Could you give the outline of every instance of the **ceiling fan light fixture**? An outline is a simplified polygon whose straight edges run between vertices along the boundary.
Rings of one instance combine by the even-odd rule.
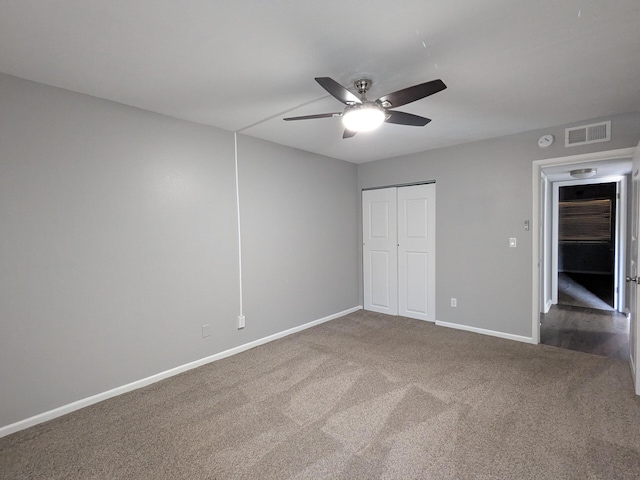
[[[580,179],[584,179],[589,178],[595,176],[597,172],[597,168],[585,168],[583,169],[578,169],[570,171],[570,175],[574,178]]]
[[[342,139],[352,138],[359,132],[372,131],[384,122],[397,125],[418,126],[426,126],[432,119],[409,113],[390,109],[411,103],[434,94],[447,88],[443,81],[439,79],[415,85],[384,95],[373,101],[367,101],[366,94],[371,84],[371,79],[358,79],[353,85],[360,95],[360,98],[330,77],[315,77],[316,82],[332,96],[346,106],[342,112],[324,113],[283,118],[284,121],[304,120],[337,117],[341,117],[345,128]]]
[[[385,121],[385,111],[374,103],[364,103],[348,107],[344,113],[342,118],[344,127],[348,130],[356,132],[364,132],[373,130],[380,126]]]

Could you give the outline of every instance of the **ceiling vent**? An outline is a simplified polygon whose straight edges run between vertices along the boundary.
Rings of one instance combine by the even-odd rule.
[[[580,126],[565,129],[565,147],[582,145],[600,142],[611,141],[611,121],[607,121],[599,123]]]

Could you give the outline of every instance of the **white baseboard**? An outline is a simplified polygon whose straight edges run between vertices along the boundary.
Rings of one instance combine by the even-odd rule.
[[[356,306],[338,313],[259,339],[224,351],[171,369],[113,389],[88,397],[54,409],[28,418],[5,426],[0,427],[0,438],[19,431],[53,419],[91,405],[108,399],[143,387],[184,372],[204,365],[225,358],[298,332],[346,315],[362,309],[362,306]]]
[[[633,382],[635,394],[639,396],[640,396],[640,378],[637,377],[636,372],[636,365],[635,365],[633,356],[630,354],[629,360],[631,368]]]
[[[532,337],[528,337],[495,331],[474,327],[446,322],[436,321],[436,325],[445,327],[450,328],[468,331],[481,334],[507,339],[531,344],[536,344]]]
[[[635,394],[640,396],[640,380],[636,374],[636,367],[633,355],[630,348],[629,357],[629,361],[631,369],[632,377],[634,388]],[[625,308],[624,313],[627,319],[627,320],[631,320],[631,312],[629,308]]]

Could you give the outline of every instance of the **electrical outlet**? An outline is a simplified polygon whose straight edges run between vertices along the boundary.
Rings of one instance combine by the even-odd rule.
[[[244,315],[240,315],[239,317],[238,315],[238,329],[243,329],[245,326],[245,317]]]
[[[451,300],[451,307],[457,307],[457,299],[452,297]]]
[[[210,336],[210,324],[204,324],[206,325],[202,325],[202,338],[205,338]]]

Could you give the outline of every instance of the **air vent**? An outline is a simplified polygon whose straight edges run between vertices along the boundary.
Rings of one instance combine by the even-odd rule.
[[[565,147],[589,144],[600,142],[610,141],[611,137],[611,122],[609,121],[599,123],[580,126],[565,129]]]

